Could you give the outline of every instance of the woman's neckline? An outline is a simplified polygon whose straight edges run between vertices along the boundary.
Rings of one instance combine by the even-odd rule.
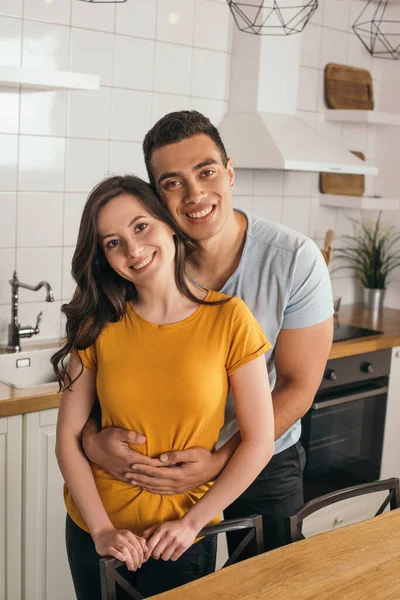
[[[140,316],[136,311],[131,301],[127,305],[128,312],[132,315],[135,320],[143,325],[147,326],[153,329],[157,329],[176,328],[185,325],[198,317],[207,305],[203,304],[199,304],[195,310],[190,315],[183,319],[172,323],[162,324],[158,324],[147,320]],[[213,290],[207,290],[207,293],[204,299],[206,301],[210,301],[213,294]]]

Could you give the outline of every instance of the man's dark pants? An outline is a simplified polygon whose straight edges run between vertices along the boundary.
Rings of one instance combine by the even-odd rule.
[[[285,545],[287,541],[286,531],[284,518],[293,515],[303,504],[303,487],[302,476],[305,464],[305,452],[300,442],[298,442],[289,448],[273,456],[271,460],[257,478],[241,496],[224,511],[224,519],[238,518],[258,514],[263,516],[264,545],[266,551]],[[228,547],[230,554],[246,534],[240,531],[228,533]],[[245,551],[240,558],[246,558]],[[249,548],[248,557],[250,553],[253,548]]]

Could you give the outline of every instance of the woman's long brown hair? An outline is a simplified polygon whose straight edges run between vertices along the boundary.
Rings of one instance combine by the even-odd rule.
[[[83,350],[92,345],[108,323],[120,321],[126,312],[127,303],[138,298],[134,284],[118,275],[110,266],[98,241],[97,222],[99,212],[109,201],[123,194],[128,194],[136,198],[152,216],[168,225],[174,233],[176,251],[175,258],[175,282],[180,292],[188,298],[199,304],[219,304],[230,300],[211,302],[198,299],[189,288],[185,272],[185,263],[187,255],[194,250],[194,244],[177,226],[167,209],[163,207],[151,187],[138,177],[131,175],[107,177],[90,192],[82,214],[76,247],[72,261],[72,275],[77,285],[72,300],[60,308],[66,317],[66,338],[62,347],[53,355],[51,361],[61,389],[70,389],[71,384],[83,373],[83,364],[80,374],[72,381],[65,369],[65,360],[72,350]]]

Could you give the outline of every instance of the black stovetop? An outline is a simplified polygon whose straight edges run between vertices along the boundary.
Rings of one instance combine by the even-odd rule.
[[[358,338],[375,335],[379,335],[384,332],[365,328],[356,327],[358,326],[340,324],[336,322],[334,328],[334,335],[333,342],[341,341]]]

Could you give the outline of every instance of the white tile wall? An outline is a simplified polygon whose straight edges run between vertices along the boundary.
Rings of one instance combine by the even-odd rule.
[[[194,20],[195,8],[195,0],[164,0],[158,3],[157,24],[157,39],[162,41],[187,45],[193,45]]]
[[[130,0],[122,4],[94,4],[70,0],[58,0],[48,4],[42,0],[0,0],[0,63],[54,68],[100,74],[101,92],[23,91],[2,87],[0,91],[0,318],[0,345],[6,342],[7,323],[10,317],[10,287],[8,282],[16,265],[21,279],[33,284],[46,277],[54,288],[56,303],[44,303],[42,292],[23,292],[21,306],[21,320],[34,326],[37,313],[44,310],[40,338],[59,337],[61,325],[60,306],[74,291],[69,269],[82,209],[90,188],[107,174],[133,172],[146,178],[141,146],[143,136],[152,124],[167,112],[183,109],[197,109],[208,116],[218,126],[227,108],[232,29],[235,25],[225,0]],[[345,147],[364,150],[369,161],[375,158],[377,135],[374,127],[327,123],[324,118],[323,71],[326,62],[335,61],[370,68],[373,74],[377,103],[386,104],[380,90],[386,69],[364,49],[349,28],[364,4],[362,0],[322,0],[315,15],[302,34],[298,103],[300,117]],[[233,204],[310,234],[321,246],[326,229],[333,228],[337,237],[350,230],[345,211],[318,206],[318,174],[275,171],[239,170],[236,174]],[[341,273],[333,275],[334,291],[349,303],[356,297],[357,289],[352,278]],[[398,305],[398,286],[396,282],[387,298]],[[366,184],[372,189],[373,177]]]
[[[14,248],[16,244],[16,215],[17,197],[16,193],[10,193],[0,193],[0,213],[1,217],[0,222],[0,248]]]
[[[71,297],[74,286],[70,275],[71,261],[82,211],[88,192],[102,178],[110,174],[131,172],[147,179],[142,152],[143,137],[152,124],[167,112],[193,108],[205,113],[218,125],[226,111],[229,75],[229,61],[232,19],[226,3],[212,0],[129,0],[125,3],[95,4],[70,0],[58,0],[48,3],[43,0],[0,0],[0,63],[100,74],[100,92],[33,90],[0,87],[0,345],[7,342],[7,325],[11,314],[9,281],[16,266],[21,280],[34,284],[44,278],[53,286],[56,303],[46,303],[42,292],[21,291],[21,323],[34,325],[38,311],[43,310],[40,338],[54,338],[60,335],[61,322],[60,305]]]

